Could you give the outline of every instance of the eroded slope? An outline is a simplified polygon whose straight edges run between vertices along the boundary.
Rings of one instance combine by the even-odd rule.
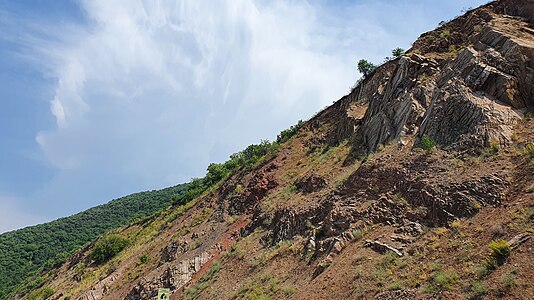
[[[528,108],[534,105],[534,45],[532,1],[503,0],[488,4],[444,25],[433,32],[424,34],[404,56],[384,64],[346,96],[313,118],[291,139],[249,171],[241,170],[185,207],[172,207],[159,216],[121,230],[118,234],[128,237],[133,243],[106,264],[94,265],[88,256],[89,251],[82,251],[59,271],[54,279],[46,284],[54,290],[53,298],[88,299],[154,299],[158,287],[171,288],[173,299],[430,299],[440,297],[446,299],[487,297],[492,298],[529,299],[533,293],[532,226],[534,215],[533,183],[534,131]],[[511,247],[511,252],[498,255],[488,247],[492,240]],[[419,149],[422,140],[437,142],[437,149]]]

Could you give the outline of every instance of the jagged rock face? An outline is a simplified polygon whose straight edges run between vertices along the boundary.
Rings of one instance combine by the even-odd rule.
[[[278,185],[275,176],[271,173],[276,169],[276,165],[272,164],[268,164],[257,172],[248,183],[243,193],[230,197],[228,205],[228,212],[231,214],[235,214],[244,213],[253,209],[256,204],[267,195],[267,193]],[[221,202],[225,201],[223,198]]]
[[[369,106],[361,125],[360,130],[363,137],[363,141],[372,152],[378,145],[400,137],[402,133],[410,134],[414,133],[423,120],[423,115],[429,104],[434,87],[429,84],[422,87],[415,79],[430,73],[438,72],[438,65],[435,61],[418,55],[410,57],[404,57],[389,64],[393,65],[377,71],[371,80],[363,82],[362,91],[368,91],[373,93],[367,96],[365,92],[359,93],[363,99],[369,99]]]
[[[161,264],[172,261],[176,258],[177,254],[186,253],[189,249],[189,244],[185,241],[178,241],[176,242],[172,242],[161,250],[160,260],[160,264]]]
[[[352,210],[355,217],[369,220],[375,223],[403,225],[408,220],[431,226],[443,226],[456,219],[474,215],[477,211],[479,206],[494,205],[499,203],[503,196],[503,192],[509,183],[498,174],[491,174],[460,183],[430,183],[423,180],[413,180],[411,176],[402,169],[396,169],[381,167],[377,164],[362,167],[350,177],[340,191],[340,198],[337,202],[351,203],[355,206],[361,206],[363,200],[371,202],[362,210]],[[402,202],[395,199],[403,197]]]
[[[494,4],[493,10],[498,13],[508,15],[520,16],[526,19],[527,22],[534,23],[534,0],[508,0],[506,1],[500,1]]]
[[[94,300],[103,299],[105,296],[105,294],[109,289],[115,282],[117,278],[115,274],[112,274],[102,280],[95,285],[91,287],[91,290],[90,290],[85,293],[80,297],[76,300]]]
[[[149,280],[145,279],[141,279],[130,291],[124,300],[145,300],[152,299],[157,296],[158,288],[169,288],[172,292],[182,287],[191,280],[192,276],[213,256],[208,252],[204,252],[190,259],[183,260],[176,264],[167,266],[160,275]]]
[[[462,24],[469,29],[464,28],[462,41],[471,42],[463,49],[459,50],[457,57],[453,53],[445,57],[441,56],[434,58],[430,55],[424,56],[416,54],[419,49],[438,51],[441,47],[438,42],[435,48],[421,42],[415,44],[414,49],[405,56],[385,64],[351,93],[355,102],[368,101],[369,105],[359,131],[369,151],[374,151],[379,145],[404,136],[412,136],[419,137],[426,133],[440,145],[460,149],[467,149],[471,147],[483,147],[494,143],[505,145],[510,143],[512,129],[521,116],[521,109],[534,105],[534,44],[528,38],[521,38],[521,35],[534,36],[534,31],[526,26],[525,32],[515,36],[504,20],[491,25],[487,13],[483,11],[453,22],[452,27]],[[479,22],[479,32],[474,31],[475,21]],[[512,18],[511,22],[522,22]],[[487,25],[481,27],[480,22]]]
[[[262,241],[267,245],[274,245],[285,240],[289,240],[298,235],[303,235],[307,232],[310,231],[313,224],[317,224],[326,217],[327,211],[323,205],[315,208],[303,211],[298,211],[287,209],[277,211],[270,222],[269,231]],[[262,226],[268,216],[263,215],[257,217],[254,222],[251,223],[248,229],[244,231],[245,234],[251,231],[258,226]]]
[[[327,186],[327,184],[326,180],[322,177],[315,174],[311,174],[302,178],[295,183],[297,190],[305,194],[309,194],[310,193],[319,191]]]

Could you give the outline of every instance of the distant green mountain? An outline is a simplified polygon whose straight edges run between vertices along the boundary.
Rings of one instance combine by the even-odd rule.
[[[21,282],[29,281],[31,286],[40,284],[40,277],[29,280],[32,276],[40,274],[44,270],[59,266],[76,250],[108,231],[128,224],[133,221],[144,218],[162,210],[172,204],[175,195],[181,195],[189,188],[187,183],[159,190],[141,192],[113,200],[108,203],[87,210],[69,217],[62,218],[51,222],[5,233],[0,235],[0,299],[7,299]]]

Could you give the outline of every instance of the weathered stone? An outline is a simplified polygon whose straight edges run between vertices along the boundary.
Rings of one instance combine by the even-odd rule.
[[[530,237],[531,237],[529,233],[523,233],[515,236],[507,242],[509,244],[511,249],[515,249],[516,248],[523,243],[530,239]]]
[[[258,171],[255,175],[250,181],[246,187],[244,192],[241,194],[233,196],[230,200],[228,210],[230,214],[237,214],[246,212],[252,210],[258,202],[266,196],[268,192],[274,188],[278,185],[274,175],[269,172],[274,170],[268,166],[264,170]]]
[[[327,184],[326,180],[322,177],[315,174],[311,174],[300,179],[295,183],[297,190],[305,194],[306,194],[319,191],[325,187],[327,186]]]
[[[378,294],[373,298],[376,300],[412,300],[416,299],[417,295],[417,289],[405,289],[403,290],[382,292]]]
[[[189,250],[189,246],[187,242],[188,241],[174,241],[176,242],[172,242],[167,246],[162,249],[160,253],[160,264],[162,264],[166,262],[169,262],[175,259],[177,254],[179,253],[183,253]]]
[[[176,264],[168,265],[160,275],[150,279],[142,278],[130,291],[124,300],[146,300],[151,299],[157,295],[158,288],[169,288],[172,292],[182,287],[189,282],[195,273],[199,271],[204,264],[211,259],[212,255],[207,252],[202,252],[202,253],[189,259],[183,260]]]
[[[385,252],[390,251],[394,253],[400,257],[404,256],[403,255],[401,251],[395,248],[384,243],[377,241],[373,241],[367,240],[364,244],[365,247],[368,247],[382,254],[387,253]]]

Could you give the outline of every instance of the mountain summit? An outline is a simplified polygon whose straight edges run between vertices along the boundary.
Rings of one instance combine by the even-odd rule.
[[[534,212],[534,119],[534,0],[500,0],[477,8],[422,35],[407,52],[370,71],[348,94],[306,122],[283,132],[277,142],[251,146],[224,164],[211,166],[202,182],[188,184],[190,197],[154,216],[106,234],[73,256],[60,268],[49,271],[42,282],[14,299],[123,299],[128,300],[155,299],[160,288],[170,289],[172,299],[473,299],[483,298],[530,299],[534,296],[532,239]]]

